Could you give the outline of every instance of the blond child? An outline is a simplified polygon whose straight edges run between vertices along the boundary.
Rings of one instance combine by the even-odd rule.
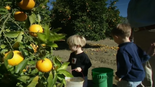
[[[83,87],[87,87],[87,78],[88,70],[91,66],[92,65],[90,60],[88,56],[83,52],[82,47],[85,46],[86,42],[86,39],[82,36],[76,35],[74,35],[70,36],[67,40],[67,44],[68,44],[70,49],[72,52],[70,55],[70,57],[68,61],[71,63],[68,65],[71,65],[72,73],[74,77],[80,77],[84,78],[85,82],[84,80],[84,84]]]

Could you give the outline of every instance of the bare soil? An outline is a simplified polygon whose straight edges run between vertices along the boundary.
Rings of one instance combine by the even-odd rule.
[[[110,68],[114,70],[114,74],[115,74],[116,68],[116,53],[118,48],[116,43],[113,40],[107,39],[103,40],[97,41],[87,41],[87,43],[85,47],[83,48],[84,52],[88,55],[92,63],[92,65],[90,69],[89,68],[88,78],[89,82],[88,80],[88,87],[92,87],[93,84],[92,79],[92,70],[93,68],[104,67]],[[63,62],[67,61],[71,52],[68,47],[68,46],[65,41],[58,41],[60,42],[55,42],[57,43],[59,47],[53,51],[54,55],[61,57]],[[114,87],[117,82],[114,78],[114,75],[113,78],[113,83]],[[68,67],[67,71],[71,72],[70,67]]]

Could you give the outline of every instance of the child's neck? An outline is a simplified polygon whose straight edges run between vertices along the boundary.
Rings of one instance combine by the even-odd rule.
[[[77,49],[76,54],[79,54],[83,52],[82,48],[81,47]]]
[[[130,42],[130,40],[127,36],[126,38],[123,38],[120,42],[120,44],[128,42]]]

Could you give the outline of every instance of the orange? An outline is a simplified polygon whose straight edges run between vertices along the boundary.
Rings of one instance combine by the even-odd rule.
[[[24,12],[18,11],[16,12],[15,12],[14,16],[15,20],[19,21],[23,21],[27,19],[27,16]]]
[[[36,66],[39,71],[43,72],[47,72],[51,71],[51,70],[53,66],[51,60],[47,58],[43,58],[45,59],[41,59],[37,61]]]
[[[9,6],[4,7],[8,10],[11,10],[11,7]]]
[[[28,70],[24,69],[23,68],[23,72],[26,72]]]
[[[8,59],[8,64],[13,66],[17,65],[23,61],[24,59],[20,51],[16,50],[14,51],[13,52],[13,57],[10,59]],[[9,52],[5,54],[4,58],[6,58],[9,53]]]
[[[32,10],[30,9],[34,8],[35,4],[35,1],[33,0],[20,0],[22,1],[18,3],[18,5],[21,9],[26,10]]]
[[[42,47],[46,47],[46,44],[41,44]]]
[[[29,31],[30,35],[34,36],[35,38],[37,35],[37,33],[43,33],[43,29],[40,25],[36,24],[34,24],[29,27]]]

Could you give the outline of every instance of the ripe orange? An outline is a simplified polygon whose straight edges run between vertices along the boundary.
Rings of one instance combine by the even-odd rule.
[[[7,5],[5,8],[8,10],[11,10],[11,7]]]
[[[45,59],[41,59],[37,61],[36,66],[39,71],[43,72],[47,72],[51,71],[51,70],[53,66],[51,60],[47,58],[43,58]]]
[[[22,1],[18,3],[18,5],[21,9],[26,10],[32,10],[30,9],[34,8],[35,4],[35,1],[33,0],[20,0]]]
[[[41,44],[42,47],[46,47],[46,44]]]
[[[15,20],[19,21],[23,21],[27,19],[27,16],[24,12],[18,11],[16,12],[15,12],[14,16]]]
[[[29,27],[29,31],[30,35],[34,36],[35,37],[38,35],[35,33],[43,33],[43,29],[40,25],[36,24],[34,24]]]
[[[13,57],[10,59],[8,59],[8,64],[13,66],[17,65],[23,61],[24,59],[20,51],[16,50],[14,51],[13,52]],[[4,58],[6,58],[9,53],[9,52],[5,54]]]

